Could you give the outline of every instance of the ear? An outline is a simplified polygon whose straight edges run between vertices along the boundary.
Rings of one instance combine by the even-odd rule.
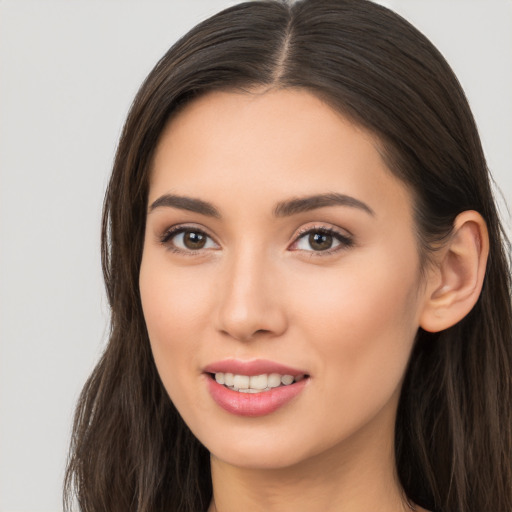
[[[420,318],[420,326],[425,330],[431,332],[437,332],[451,327],[467,315],[471,310],[477,301],[481,291],[484,279],[489,249],[489,241],[486,223],[480,214],[475,211],[464,211],[455,218],[453,231],[448,242],[441,248],[436,256],[436,264],[429,272],[427,280],[425,302]]]

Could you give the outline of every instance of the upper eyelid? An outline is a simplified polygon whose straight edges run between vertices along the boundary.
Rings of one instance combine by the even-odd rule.
[[[170,234],[176,234],[185,231],[191,231],[195,230],[204,234],[211,238],[215,241],[215,237],[209,231],[209,230],[202,226],[197,224],[178,224],[169,226],[164,229],[159,236],[162,238]]]
[[[158,242],[164,245],[169,244],[175,236],[181,233],[188,231],[194,231],[199,232],[203,234],[212,240],[216,245],[220,247],[220,245],[215,236],[211,235],[206,228],[192,224],[178,224],[166,228],[164,231],[157,234],[157,238]],[[187,250],[190,252],[195,252],[192,250]],[[201,249],[196,250],[201,252]]]
[[[330,225],[319,223],[306,227],[302,227],[297,230],[294,235],[294,241],[303,236],[311,232],[318,231],[323,231],[331,233],[339,236],[346,239],[349,238],[353,239],[353,235],[350,231]]]
[[[298,233],[296,233],[292,242],[288,247],[288,249],[292,248],[295,245],[303,238],[307,235],[313,232],[323,232],[328,233],[338,240],[339,246],[322,251],[298,249],[291,249],[293,250],[306,252],[314,256],[326,256],[330,254],[334,254],[343,249],[354,245],[354,236],[346,230],[332,226],[317,225],[301,229]],[[341,232],[345,230],[345,234]]]
[[[193,225],[187,224],[177,224],[167,228],[161,233],[157,234],[157,242],[168,250],[174,253],[192,257],[193,256],[199,256],[207,251],[216,250],[221,247],[214,237],[209,234],[205,228],[197,228]],[[192,231],[202,233],[214,243],[218,248],[214,248],[210,247],[206,248],[192,249],[179,247],[174,241],[174,238],[188,231]]]

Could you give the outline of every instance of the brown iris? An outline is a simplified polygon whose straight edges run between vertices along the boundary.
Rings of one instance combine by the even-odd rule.
[[[203,233],[192,231],[185,231],[183,235],[183,242],[186,247],[191,250],[195,250],[202,249],[205,245],[207,240],[207,236]]]
[[[330,249],[332,246],[333,240],[333,236],[327,233],[319,232],[315,232],[310,234],[308,240],[310,245],[313,250],[320,251],[324,251]]]

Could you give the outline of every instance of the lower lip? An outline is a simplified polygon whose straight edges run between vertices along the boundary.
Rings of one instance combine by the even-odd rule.
[[[256,417],[271,414],[289,402],[299,394],[304,388],[309,378],[303,379],[290,385],[282,386],[258,393],[245,393],[231,390],[223,385],[219,384],[211,377],[207,376],[208,385],[209,391],[214,401],[221,407],[230,413],[240,416]]]

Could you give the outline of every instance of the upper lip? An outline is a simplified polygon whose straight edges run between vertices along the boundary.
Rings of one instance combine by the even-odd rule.
[[[209,373],[231,373],[241,375],[252,376],[275,373],[282,375],[291,375],[295,377],[301,375],[307,375],[306,371],[298,369],[276,362],[268,360],[260,359],[251,360],[247,361],[234,359],[227,359],[209,364],[204,368],[204,372]]]

